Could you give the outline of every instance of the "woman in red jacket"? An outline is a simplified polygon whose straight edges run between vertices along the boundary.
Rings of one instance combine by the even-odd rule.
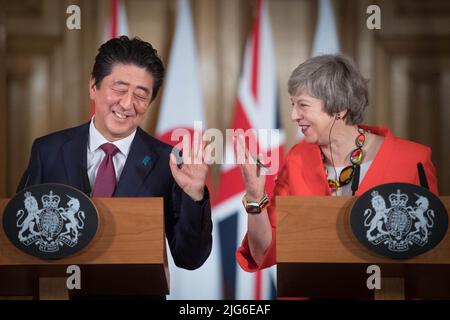
[[[292,73],[288,83],[288,88],[292,104],[292,120],[296,122],[305,137],[289,151],[283,167],[278,175],[272,201],[265,208],[265,176],[259,172],[261,168],[254,164],[242,164],[241,169],[246,189],[244,199],[247,204],[246,208],[249,213],[260,212],[256,214],[248,214],[248,231],[236,255],[238,262],[243,269],[250,272],[276,264],[275,247],[275,196],[280,195],[333,196],[352,195],[351,184],[355,167],[360,166],[360,183],[355,195],[359,195],[380,184],[392,182],[401,182],[418,184],[417,163],[421,162],[424,167],[431,191],[438,195],[436,173],[431,160],[431,151],[428,147],[393,136],[387,128],[361,125],[364,113],[368,105],[368,95],[366,82],[350,59],[342,55],[322,55],[310,59],[298,66]]]

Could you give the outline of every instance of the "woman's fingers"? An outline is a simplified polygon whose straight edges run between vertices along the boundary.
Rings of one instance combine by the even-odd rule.
[[[237,164],[242,165],[246,163],[246,158],[245,143],[243,140],[241,135],[238,135],[236,139],[236,158]]]

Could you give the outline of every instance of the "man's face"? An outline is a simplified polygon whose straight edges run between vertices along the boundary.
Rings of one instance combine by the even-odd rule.
[[[95,80],[91,77],[90,84],[90,97],[95,103],[95,113],[94,124],[97,129],[107,140],[112,141],[118,140],[128,136],[141,124],[148,109],[152,95],[153,82],[153,78],[149,72],[145,69],[132,64],[114,64],[111,74],[102,79],[99,89],[95,85]]]

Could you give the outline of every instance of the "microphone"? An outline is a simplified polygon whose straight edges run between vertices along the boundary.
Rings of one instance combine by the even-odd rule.
[[[425,172],[423,166],[424,165],[420,162],[418,162],[417,165],[418,172],[420,184],[423,187],[429,190],[429,187]]]
[[[89,198],[91,194],[91,187],[89,179],[87,172],[87,170],[82,168],[80,171],[82,181],[83,193],[85,193]]]
[[[16,192],[17,193],[18,193],[27,187],[29,183],[30,179],[30,174],[29,170],[25,170],[17,187]]]
[[[352,192],[352,196],[354,196],[359,186],[360,178],[360,165],[356,165],[354,168],[354,170],[352,182],[351,188]]]

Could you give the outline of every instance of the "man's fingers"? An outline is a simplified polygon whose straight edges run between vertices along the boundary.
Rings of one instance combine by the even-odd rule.
[[[178,167],[177,160],[174,154],[172,153],[170,153],[170,156],[169,165],[172,170],[172,172],[176,172],[180,170]]]
[[[198,156],[201,151],[200,150],[201,142],[202,144],[200,132],[196,131],[194,131],[193,136],[193,147],[192,145],[193,151],[193,157],[196,161],[198,158]]]
[[[203,160],[207,165],[211,165],[212,163],[212,148],[211,144],[205,144],[204,151]]]
[[[177,163],[177,159],[175,155],[172,153],[170,155],[169,164],[172,174],[174,178],[177,182],[180,187],[182,187],[186,182],[187,177],[188,179],[188,175],[186,174],[184,166],[180,168]]]
[[[182,156],[183,164],[188,164],[192,163],[192,149],[190,137],[189,135],[184,135],[183,138],[183,145]]]

